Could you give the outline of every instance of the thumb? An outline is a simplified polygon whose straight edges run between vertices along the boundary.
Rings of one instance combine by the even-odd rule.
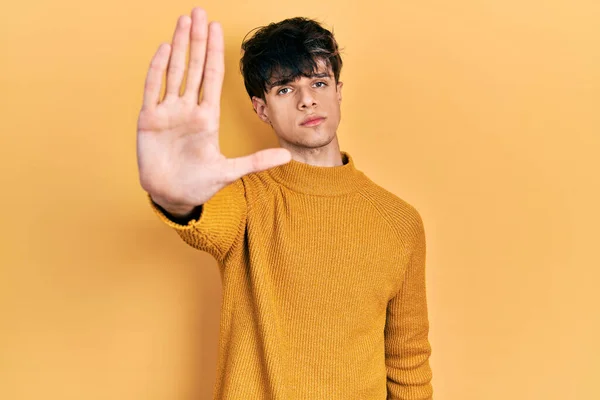
[[[274,148],[270,149],[262,150],[250,155],[246,156],[228,159],[226,164],[228,164],[226,174],[230,183],[241,177],[250,173],[258,172],[288,163],[292,158],[291,154],[288,149],[278,148]]]

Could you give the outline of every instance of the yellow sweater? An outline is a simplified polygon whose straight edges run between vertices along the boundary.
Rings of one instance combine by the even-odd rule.
[[[422,219],[414,207],[377,185],[356,168],[350,155],[342,150],[343,165],[334,167],[314,166],[293,160],[284,165],[244,176],[221,190],[202,206],[200,218],[185,225],[176,224],[148,197],[155,212],[191,246],[209,253],[218,261],[223,287],[217,372],[214,393],[215,400],[341,400],[432,399],[429,332],[425,280],[425,237]]]

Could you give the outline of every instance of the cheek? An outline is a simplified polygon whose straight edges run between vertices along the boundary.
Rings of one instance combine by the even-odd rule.
[[[296,116],[293,111],[286,108],[278,108],[273,114],[273,121],[276,121],[277,124],[283,126],[288,126],[295,123]]]
[[[337,98],[337,96],[335,99],[331,99],[329,105],[330,103],[329,113],[338,117],[340,116],[341,106]]]

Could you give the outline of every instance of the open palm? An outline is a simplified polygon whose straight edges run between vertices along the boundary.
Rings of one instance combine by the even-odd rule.
[[[137,152],[140,184],[159,205],[173,209],[185,209],[203,204],[221,189],[242,176],[274,167],[289,162],[291,158],[289,151],[281,148],[263,150],[247,156],[228,159],[220,153],[219,134],[220,101],[224,75],[224,45],[222,29],[219,23],[213,21],[208,25],[205,10],[194,7],[191,18],[185,14],[179,18],[173,37],[172,45],[162,44],[154,55],[147,74],[142,108],[138,117]],[[190,51],[185,88],[181,92],[185,69],[185,61],[188,44]],[[162,76],[167,71],[165,94],[160,100]]]

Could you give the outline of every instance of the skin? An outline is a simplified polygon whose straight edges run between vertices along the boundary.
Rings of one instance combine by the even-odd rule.
[[[336,166],[342,164],[336,132],[340,121],[341,82],[336,84],[330,69],[328,77],[302,77],[284,86],[273,87],[265,95],[265,99],[251,99],[259,119],[271,124],[282,147],[262,150],[247,156],[228,158],[221,153],[219,144],[220,106],[224,72],[224,40],[221,26],[216,20],[209,23],[206,11],[196,6],[189,15],[179,17],[171,44],[161,44],[152,58],[146,77],[142,107],[138,119],[136,147],[140,184],[156,204],[177,219],[186,220],[197,214],[197,209],[221,189],[245,175],[282,165],[294,160],[318,166]],[[326,117],[321,125],[310,127],[299,125],[311,113]],[[188,45],[189,51],[187,78],[183,83]],[[161,95],[161,83],[166,73],[165,95]],[[325,72],[325,65],[321,64],[320,72]]]
[[[220,190],[246,174],[262,171],[291,161],[291,153],[283,148],[266,149],[243,157],[228,158],[221,153],[219,144],[220,106],[224,72],[224,40],[221,25],[215,21],[209,22],[205,9],[197,7],[192,10],[191,16],[185,15],[179,17],[171,44],[161,44],[151,60],[145,83],[143,101],[138,119],[136,148],[140,185],[149,194],[153,201],[172,216],[183,220],[195,215],[198,207],[206,202]],[[186,51],[189,47],[187,78],[183,84],[186,62]],[[161,96],[161,83],[166,73],[165,95]]]
[[[265,100],[254,96],[252,102],[255,112],[262,121],[271,125],[278,138],[280,146],[290,151],[294,160],[316,166],[336,166],[343,165],[337,135],[337,129],[341,120],[342,82],[336,83],[332,70],[321,60],[317,60],[319,68],[316,74],[327,73],[329,77],[308,77],[302,76],[287,84],[272,87],[265,94]],[[314,127],[300,125],[305,117],[311,114],[315,114],[326,117],[322,123]]]

